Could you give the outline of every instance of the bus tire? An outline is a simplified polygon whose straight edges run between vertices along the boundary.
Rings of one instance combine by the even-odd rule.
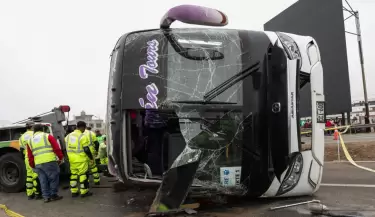
[[[26,176],[26,170],[24,161],[20,152],[17,152],[13,153],[7,153],[1,156],[0,159],[0,184],[1,190],[7,193],[16,193],[24,190],[25,188]]]

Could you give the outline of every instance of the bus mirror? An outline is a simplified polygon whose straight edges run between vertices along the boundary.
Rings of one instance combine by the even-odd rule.
[[[210,8],[200,6],[192,5],[181,5],[172,8],[164,15],[160,23],[160,29],[169,29],[171,24],[176,20],[185,23],[190,24],[210,26],[226,26],[228,23],[228,19],[226,15],[222,12],[218,10]]]

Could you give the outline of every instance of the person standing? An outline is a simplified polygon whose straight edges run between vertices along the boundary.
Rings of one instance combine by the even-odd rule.
[[[101,171],[102,171],[104,176],[111,177],[113,176],[109,173],[108,166],[108,157],[107,152],[106,137],[107,136],[103,135],[103,142],[100,144],[98,154],[98,159],[99,157]]]
[[[69,134],[65,139],[67,147],[68,159],[69,157],[71,175],[70,180],[70,189],[73,198],[79,196],[79,190],[82,198],[94,195],[89,190],[89,183],[87,174],[89,170],[89,160],[94,161],[93,155],[91,152],[89,147],[90,143],[89,139],[84,133],[86,129],[86,123],[82,121],[78,121],[76,130]],[[78,182],[80,183],[79,188],[78,187]]]
[[[34,168],[34,170],[38,175],[40,181],[42,194],[45,203],[62,199],[63,197],[58,195],[59,181],[60,170],[59,166],[62,162],[63,158],[63,154],[61,150],[59,145],[56,140],[53,136],[43,132],[43,126],[37,123],[34,127],[34,132],[28,142],[27,146],[27,150],[30,167]]]
[[[99,143],[95,134],[95,133],[91,131],[91,127],[86,127],[86,129],[84,133],[89,139],[90,144],[89,146],[90,150],[93,155],[94,158],[96,158],[97,154],[97,148],[95,147],[99,147]],[[89,160],[89,169],[94,180],[94,184],[96,185],[100,185],[100,176],[96,162],[94,161]]]
[[[95,130],[95,132],[99,145],[103,142],[103,136],[105,136],[101,134],[100,130]],[[97,152],[98,150],[98,148],[100,147],[96,148]]]
[[[98,155],[100,160],[100,164],[103,165],[108,165],[107,147],[106,144],[106,138],[104,135],[103,140],[104,141],[100,144],[99,149]]]
[[[21,152],[23,154],[25,162],[26,174],[26,193],[28,197],[29,200],[35,199],[40,200],[38,199],[42,199],[42,197],[40,193],[40,184],[37,173],[35,173],[29,164],[29,160],[27,152],[27,147],[26,147],[29,140],[32,137],[33,133],[33,128],[32,130],[34,123],[29,121],[26,124],[26,129],[27,131],[22,135],[21,136],[19,140]]]
[[[103,138],[106,136],[102,134],[100,130],[96,129],[98,130],[95,130],[95,132],[99,145],[103,143]],[[98,166],[100,163],[100,159],[98,155],[95,159]],[[99,152],[99,147],[96,148],[97,152]]]

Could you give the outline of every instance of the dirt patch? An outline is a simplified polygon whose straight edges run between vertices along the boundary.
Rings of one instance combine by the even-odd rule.
[[[356,161],[374,161],[375,159],[375,141],[363,141],[365,142],[347,143],[345,144],[347,148],[349,153],[355,162]],[[325,147],[325,161],[331,161],[338,160],[337,151],[337,146],[334,146],[330,145]],[[340,159],[342,160],[346,160],[346,158],[340,144]]]

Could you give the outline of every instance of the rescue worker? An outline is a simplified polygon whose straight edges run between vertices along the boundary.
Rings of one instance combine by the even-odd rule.
[[[103,173],[104,176],[111,177],[111,176],[108,170],[108,157],[107,152],[106,137],[107,136],[103,135],[103,142],[100,144],[98,154],[98,159],[100,163],[100,169]]]
[[[96,147],[99,147],[99,143],[97,140],[96,134],[95,133],[91,131],[91,127],[87,126],[85,131],[84,133],[89,139],[90,144],[89,146],[90,150],[93,155],[93,156],[95,159],[97,155],[97,151]],[[100,177],[97,165],[94,159],[94,161],[89,160],[89,171],[90,171],[92,176],[93,176],[95,186],[96,185],[100,185]]]
[[[35,173],[31,167],[30,168],[27,151],[27,147],[26,147],[29,140],[32,137],[33,133],[33,127],[34,123],[30,121],[26,123],[26,127],[27,131],[20,137],[19,141],[21,152],[23,155],[25,164],[26,172],[26,193],[27,195],[29,200],[36,199],[42,199],[42,197],[40,193],[40,184],[37,173]]]
[[[95,130],[95,132],[99,145],[104,141],[103,140],[103,136],[100,131],[101,130]],[[95,159],[95,160],[98,166],[99,164],[100,166],[100,159],[98,155]],[[99,150],[99,146],[98,146],[96,150],[97,150],[98,153]]]
[[[88,179],[89,165],[89,160],[93,161],[94,159],[89,147],[90,143],[89,139],[84,133],[86,129],[86,123],[82,121],[77,122],[77,126],[76,130],[69,134],[65,139],[67,147],[68,159],[69,157],[71,175],[70,180],[70,187],[73,198],[79,196],[79,190],[82,197],[92,196],[92,192],[89,191],[89,183]],[[79,188],[78,187],[78,182],[80,183]]]
[[[58,195],[59,181],[60,170],[59,166],[62,162],[63,158],[63,154],[58,143],[55,138],[51,135],[43,132],[43,126],[37,123],[34,127],[34,132],[27,144],[27,150],[30,167],[34,168],[34,170],[38,175],[40,181],[41,191],[45,203],[62,199],[63,197]]]
[[[102,142],[103,144],[103,136],[105,136],[101,134],[100,130],[95,130],[95,132],[97,139],[99,143],[99,146]],[[95,149],[97,150],[98,152],[99,147]]]
[[[98,155],[100,160],[100,164],[103,165],[108,165],[107,147],[106,144],[106,138],[107,137],[103,136],[103,142],[100,144],[99,149]]]

